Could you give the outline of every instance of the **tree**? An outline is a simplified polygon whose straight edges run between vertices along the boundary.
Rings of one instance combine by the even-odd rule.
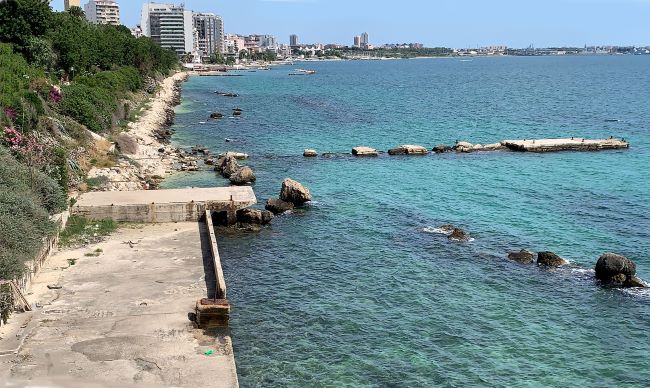
[[[71,6],[68,10],[69,13],[73,16],[79,18],[85,19],[85,12],[79,7],[75,6]]]
[[[210,62],[214,64],[223,64],[225,61],[225,59],[222,53],[218,51],[217,51],[213,53],[210,59]]]
[[[50,28],[52,20],[52,13],[48,0],[7,0],[0,3],[0,42],[14,43],[22,49],[27,43],[30,38],[34,36],[43,36]]]

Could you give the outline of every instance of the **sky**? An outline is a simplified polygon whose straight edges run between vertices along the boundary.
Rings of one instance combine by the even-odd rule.
[[[367,31],[373,44],[417,42],[429,47],[473,48],[481,46],[504,45],[511,47],[527,47],[532,44],[536,47],[600,45],[629,45],[650,46],[650,0],[402,0],[398,1],[380,0],[185,0],[186,9],[215,13],[223,16],[226,33],[275,35],[280,43],[288,43],[290,34],[298,34],[301,43],[335,43],[352,45],[354,36]],[[122,23],[130,27],[139,24],[141,9],[144,0],[118,0],[121,10]],[[63,9],[63,0],[53,0],[53,9]],[[179,4],[182,0],[165,2]],[[81,0],[82,6],[88,1]]]

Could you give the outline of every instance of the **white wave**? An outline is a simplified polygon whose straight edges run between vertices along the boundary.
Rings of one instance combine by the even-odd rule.
[[[439,234],[450,235],[452,231],[448,229],[446,229],[435,227],[426,227],[422,229],[423,232],[428,233],[435,234]]]

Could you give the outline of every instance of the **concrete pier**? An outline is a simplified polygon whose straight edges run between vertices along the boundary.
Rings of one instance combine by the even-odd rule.
[[[543,139],[521,140],[505,140],[500,143],[511,150],[522,152],[546,152],[569,151],[594,151],[616,149],[624,149],[629,148],[629,143],[621,139],[612,138],[610,139],[585,139],[577,138],[559,139]]]
[[[163,190],[152,190],[117,192],[93,192],[82,194],[71,210],[71,214],[93,219],[110,219],[120,222],[140,222],[153,223],[197,221],[203,217],[206,210],[228,213],[229,217],[236,217],[236,211],[253,205],[257,202],[254,192],[250,186],[233,187],[199,188]]]

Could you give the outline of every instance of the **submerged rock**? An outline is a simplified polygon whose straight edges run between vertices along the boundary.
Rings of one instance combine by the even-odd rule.
[[[283,182],[280,197],[280,199],[284,201],[293,203],[295,205],[299,206],[307,202],[311,201],[312,196],[309,190],[297,181],[287,178]]]
[[[306,157],[315,157],[318,155],[316,150],[312,149],[305,149],[303,153],[303,156]]]
[[[519,263],[526,264],[530,264],[534,263],[535,259],[534,257],[534,253],[524,249],[520,250],[522,251],[516,252],[509,252],[508,255],[508,259],[512,260]]]
[[[646,284],[640,279],[636,277],[636,264],[631,260],[624,256],[613,253],[604,253],[598,260],[595,267],[596,277],[602,284],[617,287],[646,287]]]
[[[250,167],[246,166],[241,168],[231,175],[229,179],[233,184],[238,185],[244,185],[256,181],[256,177],[253,171]]]
[[[275,214],[281,214],[293,210],[295,207],[293,203],[284,201],[276,198],[268,199],[266,204],[265,209],[270,211]]]
[[[452,150],[452,148],[446,145],[442,144],[437,144],[432,150],[433,152],[438,153],[443,153],[448,152]]]
[[[462,229],[458,228],[454,228],[450,235],[448,237],[449,241],[465,242],[469,241],[471,238],[469,234],[470,233],[468,233]]]
[[[538,252],[537,263],[538,265],[542,265],[550,267],[557,267],[568,264],[568,261],[567,261],[556,254],[548,251]]]

